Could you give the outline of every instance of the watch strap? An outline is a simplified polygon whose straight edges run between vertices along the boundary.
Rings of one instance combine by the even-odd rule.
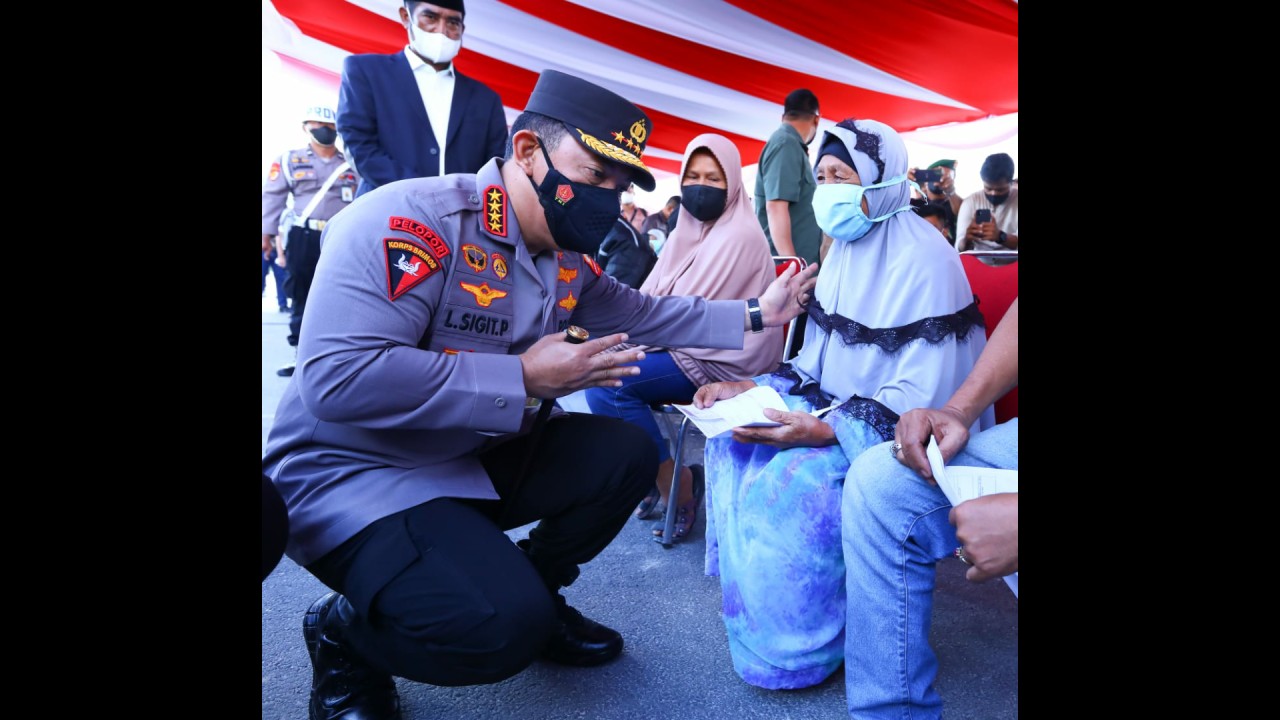
[[[760,306],[758,298],[751,298],[747,300],[747,308],[751,326],[752,333],[761,333],[764,329],[762,310]]]

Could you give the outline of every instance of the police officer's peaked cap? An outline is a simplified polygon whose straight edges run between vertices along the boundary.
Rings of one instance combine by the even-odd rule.
[[[313,105],[306,108],[303,113],[302,122],[314,121],[324,123],[336,123],[336,113],[332,107],[324,105]]]
[[[525,110],[560,120],[580,143],[595,154],[631,168],[635,184],[648,192],[655,188],[654,176],[641,160],[647,139],[652,130],[652,123],[646,114],[626,99],[604,88],[579,78],[554,70],[545,70],[537,82]]]

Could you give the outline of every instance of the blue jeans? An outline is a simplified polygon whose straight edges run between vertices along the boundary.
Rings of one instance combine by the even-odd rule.
[[[690,402],[697,389],[678,366],[668,352],[648,352],[643,360],[635,364],[641,368],[641,374],[621,378],[624,384],[620,387],[593,387],[585,390],[585,398],[593,414],[620,418],[640,427],[648,433],[658,449],[660,463],[671,458],[671,453],[650,408],[651,403],[667,401]]]
[[[951,505],[938,487],[928,483],[890,455],[890,442],[873,446],[854,460],[849,475],[858,481],[845,483],[842,504],[842,532],[846,571],[847,616],[845,638],[846,699],[850,718],[865,719],[919,720],[942,717],[942,701],[933,685],[938,669],[937,657],[929,643],[937,560],[951,556],[958,545],[954,527],[947,521]],[[1018,467],[1016,418],[970,437],[967,446],[948,464],[1014,469]]]
[[[276,296],[279,309],[284,310],[288,308],[288,298],[285,286],[287,278],[287,269],[276,265],[277,252],[273,249],[267,258],[260,255],[262,262],[262,278],[260,295],[265,294],[267,274],[271,274],[274,279]]]

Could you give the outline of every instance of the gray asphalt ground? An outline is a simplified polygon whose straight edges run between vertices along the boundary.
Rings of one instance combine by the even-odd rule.
[[[586,615],[618,630],[627,642],[622,657],[600,668],[579,669],[538,662],[514,677],[495,685],[455,688],[429,686],[397,679],[405,720],[647,720],[670,717],[679,720],[796,720],[845,718],[843,667],[820,686],[798,691],[765,691],[742,682],[733,671],[720,613],[719,579],[703,575],[704,521],[700,516],[690,537],[668,550],[651,540],[649,522],[631,521],[600,556],[582,568],[582,575],[565,593],[567,600]],[[1004,720],[1018,717],[1018,602],[1003,582],[967,583],[959,560],[940,562],[931,642],[939,655],[938,689],[944,699],[945,718]],[[312,673],[300,630],[306,608],[329,589],[286,557],[262,584],[262,720],[305,720]],[[289,379],[274,374],[293,354],[286,342],[288,316],[278,313],[270,280],[262,306],[262,442],[264,447],[275,409]],[[702,441],[686,442],[688,463],[701,460]],[[527,535],[528,527],[509,532],[514,541]]]

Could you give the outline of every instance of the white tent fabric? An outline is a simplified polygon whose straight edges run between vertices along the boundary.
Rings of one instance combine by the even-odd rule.
[[[521,110],[540,71],[551,68],[575,74],[624,95],[650,114],[655,126],[644,157],[659,180],[656,205],[672,193],[685,143],[700,132],[718,132],[732,138],[746,161],[754,159],[779,122],[783,96],[793,88],[808,87],[819,97],[826,127],[847,116],[879,119],[903,132],[915,165],[943,158],[958,159],[958,189],[974,189],[981,160],[991,152],[1004,151],[1017,158],[1017,3],[1013,0],[915,0],[909,3],[884,3],[877,0],[826,0],[797,5],[756,0],[571,0],[468,0],[463,48],[455,63],[460,71],[489,85],[502,97],[509,122]],[[262,0],[264,159],[300,142],[292,108],[319,101],[335,104],[343,58],[357,52],[396,52],[405,46],[405,34],[398,17],[399,0]]]

